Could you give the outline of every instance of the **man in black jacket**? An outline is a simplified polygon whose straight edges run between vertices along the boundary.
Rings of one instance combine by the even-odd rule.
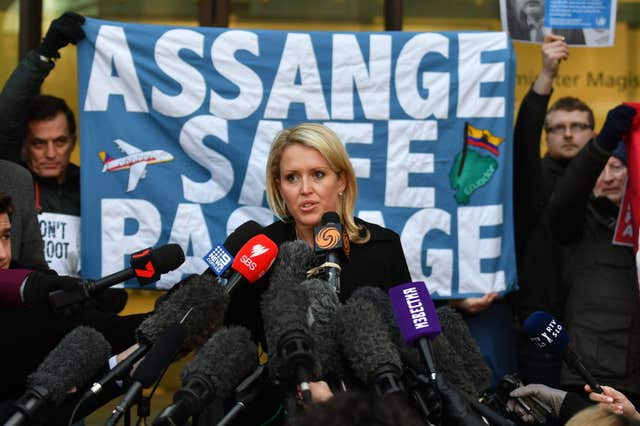
[[[558,74],[561,62],[569,57],[569,48],[562,36],[546,35],[542,48],[542,69],[520,106],[514,132],[514,217],[516,244],[516,254],[520,291],[513,295],[512,299],[515,304],[515,323],[519,327],[530,314],[537,310],[547,311],[562,320],[564,294],[560,291],[561,251],[553,239],[546,212],[547,205],[557,180],[564,172],[568,163],[595,134],[593,113],[585,103],[575,98],[561,98],[547,110],[555,79]],[[559,387],[560,358],[541,353],[521,332],[519,354],[519,370],[524,383],[542,383],[555,387]],[[540,142],[543,129],[546,129],[545,139],[548,153],[540,160]]]
[[[35,203],[44,240],[45,256],[50,268],[62,274],[78,276],[80,270],[79,253],[80,223],[80,181],[79,168],[68,161],[75,146],[76,134],[74,115],[63,99],[39,94],[41,84],[55,65],[53,59],[60,57],[58,50],[70,43],[74,43],[85,37],[81,26],[85,18],[74,13],[66,13],[53,21],[41,45],[23,58],[7,81],[0,95],[0,158],[25,165],[31,171],[34,181]]]
[[[625,393],[634,404],[638,404],[640,392],[640,304],[634,254],[632,248],[613,244],[613,237],[626,177],[626,167],[624,163],[624,145],[618,143],[631,125],[636,110],[628,106],[622,105],[610,110],[601,132],[572,160],[562,178],[558,181],[549,205],[550,224],[555,238],[563,245],[563,263],[562,284],[567,295],[563,322],[572,338],[573,349],[599,383],[610,385]],[[562,388],[581,390],[585,380],[564,367],[561,376]]]

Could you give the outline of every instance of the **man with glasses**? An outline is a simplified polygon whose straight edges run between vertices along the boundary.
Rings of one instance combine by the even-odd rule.
[[[22,164],[32,172],[34,184],[35,202],[41,234],[44,241],[44,253],[49,267],[64,275],[78,276],[80,271],[80,169],[69,161],[76,142],[76,126],[73,113],[62,98],[38,94],[41,84],[55,65],[54,58],[60,58],[58,50],[70,43],[75,43],[85,37],[81,26],[85,19],[78,14],[68,12],[53,21],[42,43],[36,50],[29,52],[12,73],[0,94],[0,158]]]
[[[549,220],[549,201],[558,181],[564,174],[571,160],[596,136],[593,111],[583,101],[570,97],[561,98],[547,109],[561,61],[566,60],[569,54],[568,45],[562,37],[548,34],[542,46],[542,69],[520,106],[514,132],[514,217],[516,241],[516,253],[520,291],[513,295],[517,329],[531,313],[538,310],[547,311],[563,322],[567,288],[563,286],[564,248],[558,244]],[[525,383],[543,383],[552,387],[560,387],[560,370],[562,362],[560,357],[543,353],[531,344],[525,334],[521,332],[519,355],[519,371]],[[621,132],[611,132],[600,139],[609,141],[603,152],[611,152],[617,144]],[[547,149],[545,156],[540,159],[540,142],[543,130]]]
[[[619,139],[628,131],[636,111],[629,106],[621,105],[609,111],[601,132],[586,144],[568,165],[563,176],[558,179],[548,207],[549,221],[554,238],[562,245],[563,266],[561,283],[565,293],[564,317],[563,324],[571,336],[573,349],[598,382],[614,387],[623,392],[636,407],[640,401],[640,304],[633,248],[612,243],[627,176],[625,146]],[[584,387],[584,379],[563,366],[560,384],[564,390],[579,391]]]

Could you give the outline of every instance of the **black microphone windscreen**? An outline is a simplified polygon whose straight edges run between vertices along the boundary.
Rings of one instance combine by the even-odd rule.
[[[187,330],[187,344],[193,344],[197,336],[204,330],[223,323],[224,315],[229,302],[229,296],[223,287],[210,275],[204,274],[202,275],[193,275],[176,284],[177,288],[169,294],[166,300],[157,306],[154,314],[147,318],[141,323],[136,331],[138,342],[148,344],[155,342],[158,335],[167,329],[182,322]]]
[[[176,355],[182,347],[187,336],[187,329],[182,325],[170,327],[159,336],[151,349],[145,356],[133,373],[132,378],[136,381],[140,382],[144,388],[150,387],[161,375],[166,368],[174,359]]]
[[[233,256],[235,256],[245,243],[258,234],[262,233],[263,227],[253,220],[249,220],[238,227],[227,237],[223,244],[226,250]]]
[[[491,371],[485,361],[478,345],[472,336],[467,325],[462,316],[449,306],[444,306],[437,309],[437,313],[443,332],[435,338],[432,346],[435,363],[441,373],[455,386],[466,391],[471,395],[477,395],[491,386]]]
[[[192,362],[186,365],[182,371],[182,382],[185,386],[193,376],[203,376],[208,378],[213,386],[216,397],[223,398],[231,396],[234,388],[247,376],[257,368],[257,347],[251,339],[250,333],[246,328],[239,326],[229,326],[221,329],[214,333],[198,351]]]
[[[59,406],[73,387],[81,388],[88,384],[90,380],[107,361],[111,352],[111,347],[102,334],[92,328],[84,326],[78,326],[66,335],[48,355],[35,372],[28,376],[27,383],[28,387],[40,387],[46,389],[48,401],[54,407]]]
[[[357,301],[358,299],[368,301],[373,304],[387,326],[393,341],[399,348],[405,346],[404,340],[397,325],[389,297],[381,288],[370,286],[363,286],[357,288],[349,298]]]
[[[302,281],[306,279],[306,272],[316,264],[316,258],[312,248],[307,245],[304,241],[298,240],[281,243],[277,257],[271,269],[270,282],[270,287],[293,286],[298,286]]]
[[[286,362],[287,355],[281,352],[296,335],[295,340],[309,345],[303,358],[307,369],[315,374],[319,374],[320,366],[312,344],[313,340],[310,335],[308,313],[308,301],[306,291],[297,281],[294,286],[292,281],[284,282],[276,282],[272,280],[271,284],[264,293],[261,302],[261,309],[264,325],[267,348],[269,356],[269,373],[274,378],[292,371],[291,366]]]
[[[282,336],[288,332],[294,330],[298,330],[308,334],[309,332],[307,313],[307,309],[308,303],[305,289],[299,285],[283,287],[279,287],[273,282],[263,294],[261,305],[261,310],[264,322],[266,339],[270,355],[277,353],[277,345]]]
[[[316,350],[322,370],[322,376],[330,375],[341,376],[343,372],[341,355],[339,349],[337,333],[337,311],[339,304],[338,296],[334,290],[326,281],[314,278],[303,281],[300,286],[304,288],[307,293],[307,297],[309,305],[308,312],[308,316],[310,327],[310,334],[314,342]]]
[[[338,308],[338,337],[344,355],[358,379],[365,383],[371,383],[371,375],[381,367],[391,366],[399,371],[402,366],[399,353],[381,316],[374,305],[367,301],[358,299],[349,301]]]
[[[321,224],[324,225],[330,223],[340,223],[340,219],[338,214],[335,212],[329,211],[324,213],[321,219]]]
[[[151,259],[157,273],[163,274],[176,269],[185,262],[185,255],[183,250],[179,244],[172,243],[153,249],[151,253]]]

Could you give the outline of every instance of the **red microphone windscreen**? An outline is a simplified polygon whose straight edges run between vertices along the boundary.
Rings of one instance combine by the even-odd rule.
[[[278,253],[278,246],[264,234],[259,234],[251,239],[240,248],[233,262],[232,267],[235,271],[239,272],[248,282],[253,283],[263,276],[273,263]]]

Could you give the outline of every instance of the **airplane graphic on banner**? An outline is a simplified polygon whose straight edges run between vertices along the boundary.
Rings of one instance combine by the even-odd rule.
[[[126,156],[115,159],[110,156],[104,151],[100,151],[99,155],[104,164],[102,172],[112,172],[122,170],[129,169],[129,176],[127,192],[135,190],[140,179],[146,178],[146,166],[161,163],[173,161],[174,157],[169,153],[160,149],[147,151],[143,151],[120,139],[117,139],[113,141]]]

